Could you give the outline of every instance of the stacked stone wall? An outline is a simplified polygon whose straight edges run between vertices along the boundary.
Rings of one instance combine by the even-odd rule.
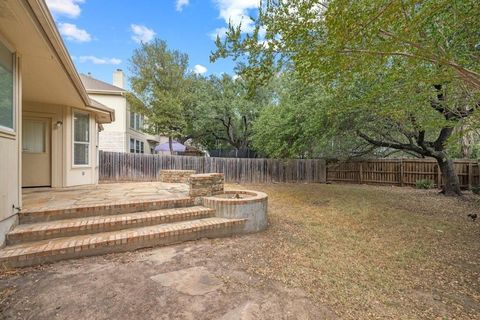
[[[189,195],[192,197],[202,197],[214,195],[223,193],[224,189],[224,173],[208,173],[206,174],[196,174],[190,175],[189,181],[190,193]]]
[[[197,172],[194,170],[161,170],[160,173],[160,180],[161,182],[170,183],[189,183],[189,177]]]

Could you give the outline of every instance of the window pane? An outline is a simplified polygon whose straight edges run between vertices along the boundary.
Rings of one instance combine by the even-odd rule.
[[[144,151],[144,142],[141,142],[140,145],[141,148],[140,153],[142,153],[143,155]]]
[[[87,114],[78,113],[74,113],[74,141],[79,142],[89,142],[89,115]]]
[[[13,83],[14,76],[13,71],[14,67],[13,58],[13,54],[4,46],[0,42],[0,126],[6,127],[12,129],[13,129],[14,101],[14,81]]]
[[[46,138],[45,140],[47,126],[46,122],[37,120],[25,119],[23,123],[22,132],[22,145],[23,151],[30,153],[42,153],[46,151]]]
[[[130,139],[130,152],[133,153],[135,152],[135,141],[134,139]]]
[[[88,159],[89,151],[88,153],[89,144],[75,143],[74,146],[74,164],[77,165],[87,165],[88,163]]]
[[[140,141],[136,140],[135,143],[136,141],[136,153],[140,153]]]
[[[135,120],[135,113],[131,111],[130,112],[130,128],[134,128]]]

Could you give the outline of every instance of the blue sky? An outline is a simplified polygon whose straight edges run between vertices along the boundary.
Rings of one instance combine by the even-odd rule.
[[[249,17],[258,5],[260,0],[103,0],[46,0],[68,49],[79,72],[84,73],[91,72],[95,78],[111,83],[113,71],[119,68],[129,73],[129,59],[134,49],[139,47],[141,41],[148,42],[156,37],[167,41],[169,47],[189,54],[191,70],[205,75],[227,73],[233,74],[234,62],[227,60],[221,60],[212,65],[209,61],[210,52],[215,49],[213,38],[218,34],[222,36],[229,20],[235,23],[242,23],[242,28],[246,33],[253,28]]]

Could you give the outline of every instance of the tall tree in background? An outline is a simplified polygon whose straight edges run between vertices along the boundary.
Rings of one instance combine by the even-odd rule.
[[[133,94],[127,98],[132,108],[146,116],[146,131],[151,133],[164,135],[169,137],[170,151],[172,151],[172,140],[184,136],[187,124],[185,118],[185,107],[188,97],[187,93],[188,83],[188,55],[175,50],[168,49],[166,42],[162,40],[156,39],[149,43],[142,43],[140,48],[135,50],[130,60],[131,77],[130,78]]]
[[[240,78],[235,79],[225,74],[219,77],[213,76],[205,80],[202,91],[197,94],[199,110],[198,109],[199,118],[198,127],[202,127],[205,135],[213,137],[215,141],[225,144],[236,150],[243,150],[251,147],[251,140],[253,124],[258,116],[259,112],[269,101],[269,96],[266,89],[260,88],[249,94],[244,81]]]
[[[243,36],[240,26],[231,26],[224,41],[217,39],[217,51],[211,55],[212,60],[229,56],[240,61],[239,69],[244,78],[254,85],[262,84],[286,68],[295,69],[295,77],[306,85],[317,85],[319,92],[327,97],[311,110],[311,118],[323,119],[325,125],[318,134],[353,136],[376,148],[401,150],[422,157],[432,157],[436,159],[443,175],[445,194],[454,195],[460,194],[459,180],[446,147],[451,139],[454,128],[465,121],[478,122],[480,101],[480,41],[478,37],[480,9],[477,0],[424,0],[356,1],[336,0],[326,1],[310,0],[294,1],[269,0],[262,2],[253,33]],[[320,127],[310,122],[306,132],[313,132]]]

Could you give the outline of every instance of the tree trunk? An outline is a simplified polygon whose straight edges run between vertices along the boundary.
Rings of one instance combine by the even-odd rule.
[[[442,187],[442,193],[448,196],[456,196],[461,195],[460,185],[458,176],[454,169],[454,164],[452,160],[448,158],[444,157],[436,158],[441,172],[444,184]]]
[[[171,136],[169,136],[169,146],[170,154],[173,155],[173,140]]]

